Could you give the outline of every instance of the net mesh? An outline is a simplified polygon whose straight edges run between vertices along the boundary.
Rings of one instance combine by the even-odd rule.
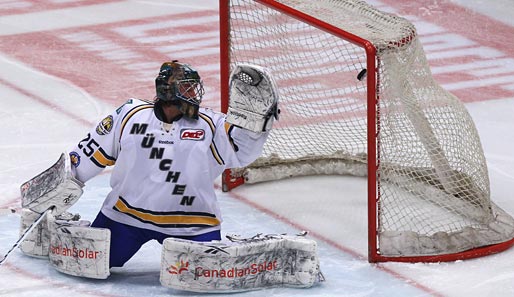
[[[351,0],[279,0],[278,2],[371,42],[377,50],[377,115],[376,122],[379,169],[376,173],[378,189],[378,232],[380,254],[393,256],[422,255],[452,253],[508,240],[514,236],[513,219],[491,202],[488,175],[483,152],[474,124],[462,103],[433,80],[422,48],[413,25],[403,18],[382,12],[361,1]],[[243,175],[248,183],[299,175],[320,174],[343,174],[366,175],[367,149],[367,83],[362,77],[366,68],[366,53],[360,46],[276,10],[251,0],[232,0],[230,4],[230,61],[232,66],[236,63],[252,63],[269,68],[276,79],[281,97],[280,108],[280,121],[276,122],[265,146],[262,157],[248,167],[234,170],[235,175]]]

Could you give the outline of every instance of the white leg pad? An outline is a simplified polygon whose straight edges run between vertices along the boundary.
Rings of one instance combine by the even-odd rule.
[[[49,257],[51,265],[57,270],[63,273],[76,276],[99,279],[105,279],[110,275],[109,268],[110,242],[110,230],[102,228],[94,228],[87,226],[81,226],[79,222],[70,224],[68,221],[58,221],[49,222],[50,226],[50,238]]]
[[[315,283],[323,280],[319,267],[319,261],[317,255],[317,245],[315,241],[297,236],[285,236],[281,235],[260,237],[256,239],[234,242],[196,242],[170,238],[165,240],[163,246],[160,279],[163,286],[186,291],[218,293],[244,291],[275,287],[296,287],[303,288],[310,287]]]
[[[50,241],[50,235],[47,224],[47,217],[45,217],[30,233],[25,239],[19,246],[22,252],[26,255],[34,257],[43,258],[47,258]],[[25,232],[31,225],[40,215],[40,214],[27,209],[21,209],[20,230],[20,236],[25,233]]]

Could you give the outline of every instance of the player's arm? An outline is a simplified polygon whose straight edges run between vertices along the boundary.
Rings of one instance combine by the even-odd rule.
[[[87,133],[75,146],[70,153],[73,175],[80,181],[85,182],[102,172],[106,167],[114,165],[117,157],[117,129],[122,113],[118,114],[114,112],[108,115],[99,122],[96,127]]]
[[[84,182],[101,172],[105,166],[114,164],[115,158],[101,157],[105,155],[116,156],[115,131],[118,120],[126,109],[124,105],[111,115],[104,118],[87,136],[82,138],[70,153],[62,153],[58,161],[49,168],[21,185],[22,204],[23,210],[21,214],[20,234],[24,234],[29,226],[38,218],[39,214],[51,209],[51,217],[60,220],[70,215],[66,210],[72,206],[79,199],[83,193]],[[28,235],[20,247],[24,253],[31,256],[42,257],[48,256],[48,250],[50,239],[50,233],[54,231],[49,229],[46,217],[40,228]],[[101,155],[96,152],[101,150]],[[77,213],[76,217],[80,217]]]
[[[235,162],[228,162],[227,167],[231,168],[235,168],[247,166],[254,161],[262,154],[262,150],[270,131],[259,133],[247,130],[227,123],[226,130],[230,145],[229,151],[235,156]]]
[[[115,131],[117,122],[120,116],[116,112],[106,117],[90,132],[83,138],[78,143],[70,153],[63,153],[57,162],[49,168],[35,177],[24,183],[21,187],[22,204],[23,208],[29,209],[34,212],[41,213],[52,207],[52,215],[57,215],[62,213],[72,206],[82,195],[84,183],[88,180],[102,171],[106,166],[113,165],[116,159]]]

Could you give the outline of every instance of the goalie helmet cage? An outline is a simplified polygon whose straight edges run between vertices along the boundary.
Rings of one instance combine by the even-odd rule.
[[[393,261],[410,262],[436,262],[473,258],[503,251],[514,244],[514,219],[490,200],[489,178],[482,148],[474,123],[461,102],[438,85],[432,77],[414,25],[405,19],[379,10],[360,0],[220,0],[221,110],[227,112],[229,94],[228,88],[230,71],[236,63],[252,63],[269,68],[276,79],[281,97],[281,120],[275,123],[260,158],[249,166],[225,171],[222,180],[224,192],[241,184],[311,174],[349,174],[368,177],[368,261],[373,262]]]

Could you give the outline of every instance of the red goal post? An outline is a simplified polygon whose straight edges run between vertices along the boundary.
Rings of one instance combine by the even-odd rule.
[[[281,94],[281,120],[273,129],[262,157],[248,168],[227,170],[223,175],[223,190],[227,191],[246,182],[257,182],[300,175],[319,174],[350,174],[367,176],[368,232],[368,258],[370,262],[392,261],[411,262],[450,261],[478,257],[502,251],[514,244],[514,219],[490,201],[487,169],[479,138],[471,118],[457,98],[442,89],[433,80],[414,26],[403,18],[380,11],[360,0],[220,0],[221,108],[224,113],[228,108],[230,70],[237,62],[258,64],[269,68],[275,75]],[[311,143],[304,138],[328,130],[340,138],[327,143],[324,151],[310,151]],[[291,146],[280,144],[282,130],[293,137],[286,140]],[[331,101],[327,108],[314,105],[316,101]],[[317,74],[317,78],[304,70],[313,69]],[[317,106],[317,114],[305,107]],[[319,139],[314,139],[315,146],[323,146]],[[316,68],[319,64],[326,65],[326,70]],[[334,112],[332,106],[344,106]],[[362,73],[367,73],[365,80],[361,80]]]

